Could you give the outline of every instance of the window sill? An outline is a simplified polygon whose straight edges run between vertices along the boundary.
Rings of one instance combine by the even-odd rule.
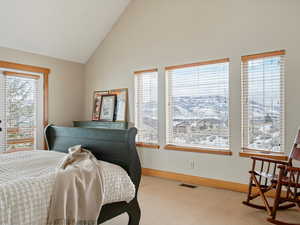
[[[161,147],[159,145],[153,144],[148,144],[140,142],[137,142],[136,145],[138,147],[149,148],[158,149]]]
[[[288,157],[286,155],[282,154],[271,153],[261,152],[253,152],[245,151],[241,151],[239,154],[240,157],[244,157],[248,158],[253,157],[253,156],[266,158],[278,160],[286,160],[284,161],[288,160]]]
[[[229,150],[212,149],[206,148],[190,147],[180,146],[172,145],[168,144],[170,145],[165,145],[164,148],[166,150],[184,151],[187,152],[205,153],[209,154],[226,155],[232,155],[232,152]]]

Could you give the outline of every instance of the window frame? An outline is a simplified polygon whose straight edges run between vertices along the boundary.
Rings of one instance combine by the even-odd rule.
[[[49,75],[51,71],[50,69],[42,67],[29,65],[12,62],[4,61],[0,61],[0,68],[7,69],[9,69],[21,71],[38,73],[42,74],[43,78],[43,121],[44,129],[47,125],[48,127],[49,115]],[[44,149],[47,150],[48,146],[45,140],[45,138],[43,138],[44,145]]]
[[[231,147],[230,122],[231,124],[230,117],[230,69],[228,66],[228,122],[228,136],[229,140],[228,148],[221,148],[213,147],[213,148],[201,146],[191,146],[177,145],[168,143],[168,139],[169,125],[171,118],[169,118],[169,112],[170,108],[169,104],[169,82],[168,71],[177,69],[195,67],[216,64],[223,63],[227,63],[230,65],[230,58],[223,58],[221,59],[211,60],[179,65],[165,67],[165,86],[164,84],[165,92],[165,119],[166,123],[165,128],[165,135],[166,135],[164,148],[165,150],[182,151],[188,152],[205,153],[209,154],[228,155],[232,155]]]
[[[282,143],[280,143],[281,151],[277,152],[271,150],[261,149],[257,149],[246,147],[248,145],[247,140],[244,140],[245,134],[245,129],[244,125],[246,122],[249,129],[249,122],[248,118],[249,117],[245,118],[245,109],[247,108],[248,104],[244,101],[247,90],[245,90],[245,80],[247,76],[248,78],[248,73],[244,74],[245,70],[244,69],[244,64],[252,60],[275,57],[277,56],[284,57],[286,53],[285,50],[280,50],[278,51],[274,51],[242,56],[241,59],[241,151],[239,154],[240,157],[244,157],[261,156],[281,160],[286,160],[288,156],[285,156],[285,84],[284,61],[283,57],[283,63],[279,66],[284,67],[280,69],[283,71],[280,75],[280,89],[281,87],[280,93],[281,105],[282,111],[280,115],[280,129],[281,135],[280,140],[281,138]],[[247,132],[247,136],[249,136],[248,131]]]
[[[136,127],[138,123],[137,121],[137,117],[136,113],[137,109],[137,104],[138,100],[136,94],[136,87],[137,89],[135,78],[136,80],[136,76],[138,76],[144,73],[149,73],[156,72],[157,74],[157,85],[159,85],[158,70],[159,69],[155,68],[153,69],[141,70],[135,71],[133,72],[134,76],[134,84],[135,82],[134,89],[134,119]],[[156,143],[136,142],[136,146],[139,147],[147,148],[158,149],[160,148],[159,141],[160,143],[159,136],[160,136],[159,133],[160,132],[159,128],[158,126],[157,136],[157,143]],[[158,125],[159,127],[159,103],[157,98],[157,113]]]

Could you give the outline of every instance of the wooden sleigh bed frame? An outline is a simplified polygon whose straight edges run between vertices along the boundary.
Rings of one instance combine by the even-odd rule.
[[[135,144],[135,137],[137,132],[137,128],[123,129],[102,129],[88,128],[66,127],[50,126],[45,129],[45,134],[49,150],[61,152],[67,152],[68,147],[80,144],[86,149],[90,150],[94,154],[97,159],[116,164],[120,166],[127,171],[127,172],[135,186],[136,190],[135,198],[130,203],[120,202],[104,205],[101,210],[98,220],[98,225],[121,214],[126,213],[129,215],[129,221],[128,225],[138,225],[140,220],[141,213],[137,198],[138,191],[141,177],[141,167]]]

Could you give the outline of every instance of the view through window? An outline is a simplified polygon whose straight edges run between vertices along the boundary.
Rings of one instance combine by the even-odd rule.
[[[167,94],[168,98],[167,127],[167,144],[182,146],[223,149],[229,149],[229,83],[228,79],[229,69],[229,59],[223,59],[214,61],[188,65],[169,67],[166,68],[167,74]]]
[[[150,144],[158,144],[158,98],[157,94],[158,90],[158,77],[157,70],[155,69],[153,70],[143,71],[139,72],[135,72],[135,125],[138,129],[137,142],[141,143]]]
[[[6,87],[5,88],[6,113],[7,141],[7,150],[31,150],[36,149],[36,145],[35,141],[36,137],[36,114],[38,85],[38,81],[34,79],[27,78],[15,76],[6,76],[5,83]]]
[[[283,151],[283,120],[284,106],[283,101],[284,85],[283,68],[284,52],[275,52],[272,54],[266,54],[258,55],[255,57],[242,57],[242,87],[243,93],[242,97],[243,109],[243,147],[247,149],[261,150],[268,151],[279,152]]]

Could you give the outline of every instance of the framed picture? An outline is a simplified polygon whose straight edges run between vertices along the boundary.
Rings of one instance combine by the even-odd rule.
[[[107,95],[108,93],[108,91],[94,91],[93,100],[93,106],[92,119],[93,121],[101,119],[100,118],[100,109],[101,105],[102,95]]]
[[[122,122],[127,122],[127,108],[128,102],[127,104],[128,98],[128,89],[126,88],[122,88],[120,89],[116,89],[108,91],[110,92],[108,93],[113,94],[117,96],[117,100],[115,112],[115,121]]]
[[[114,117],[116,101],[116,95],[110,94],[106,95],[102,95],[101,99],[100,116],[100,120],[105,121],[114,121]]]

